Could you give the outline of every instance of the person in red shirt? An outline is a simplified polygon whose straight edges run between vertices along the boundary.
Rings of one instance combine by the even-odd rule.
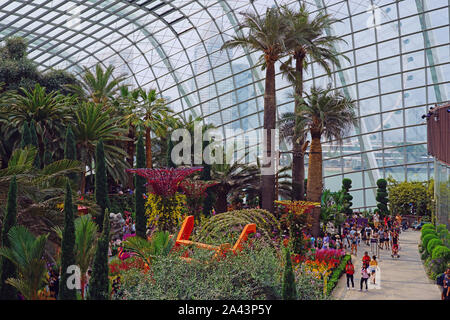
[[[354,266],[352,263],[351,259],[349,259],[346,264],[345,269],[347,280],[347,290],[351,289],[350,288],[349,284],[351,280],[352,285],[352,288],[354,288]]]
[[[369,256],[367,250],[364,254],[363,258],[362,259],[363,265],[369,265],[370,261],[371,261],[371,257]]]

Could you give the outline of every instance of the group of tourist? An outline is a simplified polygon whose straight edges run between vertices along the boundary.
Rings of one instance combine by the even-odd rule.
[[[392,218],[388,216],[382,219],[377,212],[373,217],[372,225],[367,219],[363,219],[355,215],[351,218],[347,220],[341,228],[341,231],[333,235],[326,232],[323,237],[314,238],[310,236],[311,246],[315,248],[332,248],[348,250],[353,255],[357,255],[358,249],[361,243],[364,243],[368,246],[370,246],[371,252],[376,253],[380,250],[384,249],[388,250],[392,249],[392,254],[398,254],[399,242],[399,235],[401,231],[401,217]]]
[[[360,291],[362,291],[364,286],[367,292],[369,280],[372,284],[377,285],[376,276],[379,271],[377,257],[379,254],[379,250],[392,250],[392,257],[398,257],[399,245],[399,236],[402,229],[402,219],[400,216],[392,217],[388,216],[381,218],[379,214],[375,213],[370,221],[356,214],[350,218],[341,226],[340,231],[333,235],[325,232],[323,236],[317,238],[311,237],[311,246],[318,249],[325,248],[332,248],[344,250],[354,256],[358,256],[358,250],[364,243],[370,250],[366,250],[362,258],[362,264],[360,272]],[[354,283],[355,267],[351,259],[346,264],[345,271],[347,278],[347,289],[354,288]],[[370,257],[369,251],[372,253]]]
[[[373,284],[376,285],[376,275],[378,264],[375,254],[371,259],[367,251],[366,251],[362,259],[361,275],[360,282],[360,292],[363,288],[364,283],[366,291],[368,291],[368,280],[370,279]],[[353,264],[351,259],[349,259],[345,267],[345,271],[347,279],[347,290],[350,290],[350,281],[354,289],[354,278],[355,268]]]

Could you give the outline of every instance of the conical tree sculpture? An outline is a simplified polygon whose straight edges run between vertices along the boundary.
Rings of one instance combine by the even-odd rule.
[[[377,190],[376,199],[378,203],[377,204],[378,211],[381,217],[383,217],[390,214],[389,213],[388,206],[387,207],[388,199],[388,195],[386,187],[387,187],[387,181],[384,179],[381,179],[377,180],[377,186],[378,186]]]
[[[34,160],[33,165],[35,168],[40,169],[41,167],[41,161],[39,149],[39,144],[36,129],[35,122],[33,119],[30,124],[29,130],[31,138],[31,144],[36,147],[37,151],[36,156]]]
[[[65,139],[64,154],[64,158],[67,159],[71,160],[75,160],[77,159],[76,146],[75,137],[72,130],[70,126],[67,129]],[[75,183],[77,183],[77,173],[69,173],[68,175],[69,179]]]
[[[97,143],[96,152],[95,183],[95,199],[101,210],[99,215],[96,220],[100,231],[102,230],[102,224],[104,217],[105,210],[110,208],[110,205],[108,195],[107,172],[104,150],[104,146],[102,140]]]
[[[97,243],[97,246],[93,263],[92,276],[89,282],[89,300],[108,300],[109,298],[108,258],[108,253],[110,234],[110,228],[109,211],[107,208],[105,211],[103,223],[103,231],[101,236]]]
[[[73,213],[74,209],[72,199],[72,191],[69,183],[67,180],[66,186],[66,190],[64,206],[64,227],[62,235],[61,250],[61,270],[58,299],[61,300],[76,300],[76,288],[69,288],[67,280],[71,273],[67,273],[69,266],[75,265],[75,232],[74,217]]]
[[[28,145],[32,144],[32,140],[31,136],[30,129],[27,122],[24,122],[23,124],[22,133],[22,137],[20,146],[22,149],[26,147]]]
[[[1,241],[0,246],[5,247],[10,247],[8,235],[9,230],[16,224],[17,210],[17,186],[16,177],[14,176],[10,183],[7,200],[6,214],[3,220],[2,228],[1,233]],[[4,282],[9,278],[16,278],[17,274],[17,269],[15,265],[8,259],[2,256],[0,259],[0,300],[13,300],[17,299],[17,293],[16,289],[12,286]]]
[[[347,216],[351,216],[353,214],[353,210],[351,208],[353,204],[351,201],[353,198],[354,197],[350,195],[349,190],[351,189],[352,185],[352,180],[347,178],[344,178],[342,182],[342,190],[344,193],[344,212]]]
[[[145,202],[144,195],[146,192],[146,186],[145,188],[146,180],[143,176],[135,175],[135,203],[136,225],[135,223],[136,231],[136,235],[145,239],[146,237],[147,223],[147,219],[145,213]],[[143,135],[139,135],[136,148],[136,168],[144,168],[146,165],[146,157],[144,143],[142,136]]]
[[[291,257],[290,253],[288,249],[285,249],[285,266],[283,278],[282,292],[282,296],[283,300],[296,300],[297,298],[297,292],[294,272],[293,271]]]

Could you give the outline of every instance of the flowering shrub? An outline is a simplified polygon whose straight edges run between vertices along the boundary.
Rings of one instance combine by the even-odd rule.
[[[195,218],[198,219],[200,218],[203,212],[203,204],[206,197],[206,192],[207,188],[211,187],[217,184],[217,183],[213,181],[209,181],[195,180],[188,179],[181,182],[180,186],[183,192],[186,197],[186,202],[188,210],[190,215],[194,215]]]
[[[116,260],[109,263],[109,272],[112,277],[116,276],[122,273],[123,272],[133,269],[143,272],[147,272],[145,271],[148,270],[148,266],[140,259],[135,258],[131,258],[123,261],[117,260]]]
[[[151,229],[157,229],[163,231],[175,232],[177,227],[181,221],[186,212],[186,199],[185,195],[177,193],[172,196],[161,196],[153,193],[148,195],[148,198],[146,204],[147,226]]]
[[[307,274],[310,274],[317,279],[323,279],[331,274],[333,270],[338,266],[342,258],[345,254],[345,250],[329,249],[321,249],[314,252],[310,251],[306,257],[306,259],[303,263],[298,265],[297,267]]]

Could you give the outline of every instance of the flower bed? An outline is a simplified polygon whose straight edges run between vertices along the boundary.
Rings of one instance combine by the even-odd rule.
[[[342,272],[345,268],[345,264],[350,257],[349,255],[346,255],[344,250],[332,249],[320,249],[316,251],[311,250],[303,257],[293,256],[294,262],[299,262],[294,269],[297,274],[307,275],[324,283],[323,286],[326,286],[325,295],[329,295],[342,274]]]

